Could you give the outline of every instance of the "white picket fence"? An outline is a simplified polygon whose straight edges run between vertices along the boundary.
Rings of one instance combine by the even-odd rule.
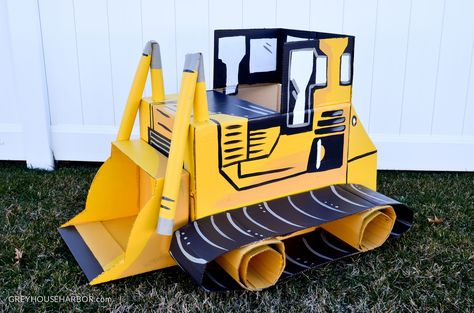
[[[314,0],[33,0],[0,0],[0,160],[26,160],[31,167],[51,168],[54,160],[102,161],[108,156],[111,142],[117,129],[134,71],[144,43],[152,38],[161,44],[167,94],[177,91],[185,53],[198,51],[205,53],[207,86],[212,87],[213,30],[222,28],[283,27],[352,34],[356,37],[353,103],[379,149],[379,169],[451,170],[474,170],[474,18],[474,1],[470,0]]]

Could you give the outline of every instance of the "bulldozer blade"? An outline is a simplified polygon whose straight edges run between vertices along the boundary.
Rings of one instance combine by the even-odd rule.
[[[168,159],[142,140],[113,142],[111,157],[102,165],[92,183],[87,199],[85,209],[59,228],[60,234],[90,283],[96,284],[171,266],[176,264],[169,254],[171,236],[161,236],[155,232],[162,192],[165,169]],[[180,181],[175,230],[188,222],[189,192],[189,173],[183,170]]]

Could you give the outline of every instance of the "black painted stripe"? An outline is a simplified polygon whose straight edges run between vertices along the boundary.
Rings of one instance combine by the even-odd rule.
[[[342,125],[341,126],[329,127],[317,129],[315,130],[315,134],[319,135],[322,134],[327,134],[344,131],[346,126]]]
[[[226,137],[239,135],[243,133],[240,132],[233,132],[225,134]]]
[[[168,127],[163,124],[159,122],[158,121],[158,125],[162,127],[166,130],[171,133],[172,131],[172,130],[168,128]]]
[[[231,141],[227,141],[223,143],[227,145],[230,144],[228,145],[232,144],[235,144],[241,142],[241,140],[229,140]]]
[[[233,155],[225,157],[224,159],[226,160],[230,160],[238,158],[242,156],[242,154],[236,154],[238,155]]]
[[[343,110],[334,110],[330,111],[326,111],[321,114],[321,117],[331,117],[342,116],[343,114]]]
[[[165,196],[162,196],[162,199],[167,201],[174,202],[176,201],[172,199]]]
[[[156,139],[160,139],[166,141],[166,142],[169,146],[171,144],[171,140],[165,137],[159,133],[155,131],[150,129],[150,133],[153,138]]]
[[[238,148],[233,148],[225,149],[224,152],[229,153],[230,153],[243,149],[242,147],[236,147]]]
[[[168,118],[170,118],[170,115],[169,115],[158,109],[157,110],[158,112],[164,116]]]
[[[169,153],[169,151],[170,147],[166,146],[160,142],[152,138],[150,138],[150,143],[153,147],[161,149],[166,152]]]
[[[255,172],[247,174],[240,174],[239,177],[242,178],[246,178],[251,177],[264,175],[276,173],[283,172],[291,169],[294,167],[286,167],[288,168],[283,168],[271,170],[263,171],[259,172]]]
[[[165,209],[170,210],[170,208],[169,207],[162,204],[161,203],[160,207]]]
[[[261,135],[263,135],[267,133],[263,131],[256,131],[254,132],[250,132],[250,136]]]
[[[224,127],[227,129],[235,129],[240,128],[243,126],[241,125],[231,125]]]
[[[329,126],[342,123],[345,122],[345,118],[343,117],[339,118],[337,118],[324,120],[318,121],[318,126]]]
[[[164,149],[159,146],[154,142],[150,142],[150,145],[162,154],[167,157],[169,156],[169,150]]]
[[[169,149],[170,147],[170,142],[166,141],[163,137],[154,136],[150,136],[150,140],[153,140],[163,145]]]
[[[374,154],[377,153],[377,150],[376,150],[369,152],[359,155],[348,160],[348,162],[350,162],[366,157]]]

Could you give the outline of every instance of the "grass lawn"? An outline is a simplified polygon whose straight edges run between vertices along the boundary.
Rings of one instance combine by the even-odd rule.
[[[400,239],[389,242],[374,251],[340,261],[309,271],[261,292],[249,292],[207,293],[199,289],[188,276],[177,267],[145,274],[97,286],[90,286],[57,231],[58,226],[82,210],[89,186],[98,168],[97,164],[60,163],[57,172],[28,171],[23,163],[0,162],[0,312],[29,311],[68,311],[73,308],[78,311],[99,311],[138,312],[156,310],[184,312],[219,311],[223,312],[248,311],[296,312],[305,311],[367,311],[382,312],[419,311],[474,312],[474,173],[379,172],[379,191],[406,203],[416,211],[414,227]],[[50,303],[12,302],[12,296],[84,296],[108,300],[83,303],[60,302]],[[428,224],[427,219],[435,216],[445,220],[439,225]],[[15,258],[15,248],[24,252],[18,263]]]

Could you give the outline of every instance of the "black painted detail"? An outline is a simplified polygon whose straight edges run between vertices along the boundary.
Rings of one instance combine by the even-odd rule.
[[[166,209],[166,210],[170,210],[170,208],[169,207],[162,204],[161,203],[160,207]]]
[[[183,72],[192,73],[194,73],[194,71],[189,69],[184,69]]]
[[[231,125],[224,127],[227,129],[235,129],[240,128],[243,126],[241,125]]]
[[[333,111],[328,111],[322,112],[321,117],[333,117],[342,116],[343,114],[343,110],[331,110]]]
[[[170,250],[172,256],[180,266],[184,270],[205,290],[214,291],[241,289],[215,261],[222,254],[259,241],[293,233],[362,212],[370,210],[378,206],[392,206],[396,212],[396,219],[391,238],[398,237],[410,228],[413,220],[413,213],[411,209],[395,200],[360,185],[343,184],[331,186],[255,204],[205,217],[183,226],[173,234]],[[359,253],[353,248],[322,229],[318,228],[314,231],[284,240],[286,256],[286,266],[281,279],[285,279],[305,270],[333,261]],[[182,238],[186,235],[186,245]],[[194,222],[200,227],[194,227]]]
[[[296,173],[290,174],[279,178],[266,180],[265,182],[261,182],[256,184],[242,187],[239,187],[222,169],[235,165],[240,165],[241,161],[231,162],[233,163],[227,163],[224,167],[223,162],[222,148],[218,148],[218,162],[219,172],[234,189],[238,191],[242,190],[246,190],[258,187],[264,185],[273,183],[282,180],[298,176],[303,174],[307,171],[303,171]],[[222,127],[218,120],[210,118],[217,126],[217,142],[221,142],[222,138]],[[268,155],[265,155],[256,157],[250,157],[251,160],[262,159],[267,157],[273,152],[279,141],[280,135],[275,142]]]
[[[158,125],[165,129],[166,130],[171,133],[172,131],[172,130],[168,128],[168,127],[163,124],[159,122],[158,121]]]
[[[352,122],[351,120],[352,126],[356,126],[357,124],[357,117],[354,115],[352,118]]]
[[[165,196],[162,196],[162,200],[165,200],[170,202],[174,202],[176,201],[172,199]]]
[[[242,147],[235,147],[237,148],[233,148],[225,149],[224,152],[229,153],[230,153],[243,149]]]
[[[104,271],[100,264],[86,244],[75,227],[73,226],[67,226],[69,227],[59,228],[58,231],[76,260],[79,265],[86,276],[89,282],[91,281],[100,274]]]
[[[372,151],[359,155],[348,160],[348,162],[350,162],[366,157],[377,153],[377,150],[373,150],[375,151]]]
[[[242,156],[242,154],[237,154],[235,155],[227,156],[223,159],[227,160],[230,160],[238,158]]]
[[[241,166],[239,165],[238,177],[241,178],[246,178],[260,176],[274,173],[278,173],[286,171],[291,169],[294,167],[289,167],[276,169],[264,171],[248,173],[249,174],[242,174],[241,171]]]
[[[345,125],[340,125],[342,126],[329,127],[323,128],[319,128],[314,131],[315,134],[318,135],[334,133],[344,131],[345,129]]]
[[[240,140],[232,140],[224,142],[225,145],[235,144],[243,141]]]
[[[342,167],[343,162],[344,140],[344,134],[339,134],[341,135],[336,135],[318,138],[314,138],[311,148],[310,156],[309,157],[307,171],[310,172],[317,172],[329,170]],[[317,169],[317,151],[318,141],[320,141],[325,150],[324,158],[320,161],[320,165]]]
[[[278,28],[269,28],[265,29],[243,29],[221,30],[216,30],[214,34],[214,68],[213,87],[214,89],[226,87],[227,74],[226,65],[219,57],[219,39],[224,37],[245,36],[245,53],[239,65],[238,78],[238,84],[244,84],[271,83],[281,83],[282,75],[285,59],[283,59],[283,50],[287,45],[311,42],[318,45],[320,39],[335,38],[352,38],[354,37],[341,34],[334,34],[319,32],[298,30]],[[264,38],[273,38],[277,40],[276,53],[276,66],[275,70],[264,72],[250,72],[250,43],[252,39],[261,39]],[[301,41],[294,42],[286,40],[289,36],[301,38]]]
[[[166,113],[158,109],[157,110],[158,112],[167,118],[171,118],[169,117],[171,116]]]
[[[338,118],[322,120],[318,121],[317,125],[320,126],[329,126],[338,124],[343,123],[345,122],[345,118],[343,117],[339,118]]]
[[[154,148],[164,155],[168,157],[171,143],[171,141],[158,132],[150,128],[148,130],[148,144],[149,144]]]
[[[303,41],[286,42],[283,47],[282,66],[281,110],[281,114],[285,114],[285,120],[282,124],[282,134],[294,134],[309,131],[313,129],[314,102],[314,92],[318,89],[326,88],[326,85],[316,85],[317,68],[316,55],[313,55],[312,63],[307,65],[313,69],[307,85],[298,87],[294,85],[294,82],[290,80],[290,68],[292,55],[292,51],[304,49],[314,49],[315,53],[320,56],[325,56],[324,52],[319,48],[320,40],[301,40]],[[294,111],[297,97],[304,97],[305,101],[304,116],[304,122],[300,124],[294,124]]]
[[[239,132],[232,132],[230,133],[226,133],[225,135],[226,137],[239,135],[243,133]]]
[[[266,134],[266,132],[260,131],[254,131],[250,132],[250,134],[251,138],[253,136],[262,135]]]

